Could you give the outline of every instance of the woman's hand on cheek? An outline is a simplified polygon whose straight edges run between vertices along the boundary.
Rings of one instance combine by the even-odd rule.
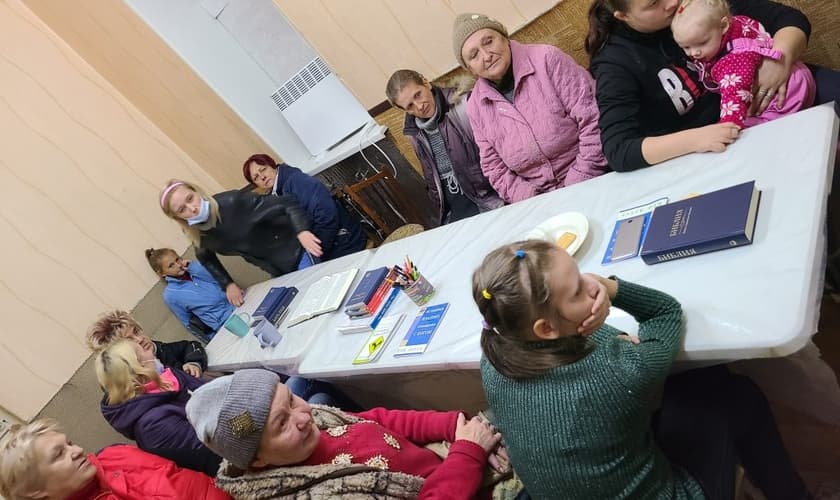
[[[587,273],[582,275],[582,280],[584,284],[586,293],[589,297],[594,299],[590,316],[586,318],[578,328],[578,333],[585,336],[591,335],[595,331],[602,325],[608,316],[611,303],[606,286],[600,282],[599,277]]]
[[[783,62],[765,58],[759,68],[756,77],[754,88],[754,95],[749,114],[752,116],[760,114],[766,109],[773,99],[773,97],[777,97],[777,105],[782,106],[786,97],[787,87],[787,82],[791,71],[789,66]]]

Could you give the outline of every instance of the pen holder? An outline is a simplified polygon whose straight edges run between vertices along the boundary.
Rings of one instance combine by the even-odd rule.
[[[403,289],[404,293],[418,306],[422,306],[431,300],[435,292],[435,288],[422,274],[418,274],[417,280],[412,284]]]

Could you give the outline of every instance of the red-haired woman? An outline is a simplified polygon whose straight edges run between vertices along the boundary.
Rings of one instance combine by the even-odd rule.
[[[349,254],[364,249],[366,239],[359,225],[342,206],[335,201],[329,191],[318,179],[306,174],[299,169],[283,163],[277,163],[271,156],[264,154],[255,154],[248,158],[243,165],[243,175],[247,181],[254,184],[260,192],[272,195],[293,197],[307,212],[312,222],[312,230],[320,241],[323,252],[321,260],[327,260]]]

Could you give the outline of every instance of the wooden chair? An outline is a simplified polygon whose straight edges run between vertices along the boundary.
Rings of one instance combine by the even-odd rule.
[[[386,237],[405,224],[418,223],[422,224],[422,218],[413,205],[407,198],[399,185],[389,171],[383,170],[368,178],[355,184],[345,186],[341,189],[351,202],[357,206],[364,215],[376,225],[382,234]]]

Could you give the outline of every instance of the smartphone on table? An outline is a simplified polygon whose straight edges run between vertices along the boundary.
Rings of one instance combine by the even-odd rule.
[[[638,253],[641,242],[641,235],[644,223],[644,216],[637,216],[620,221],[618,229],[616,231],[616,235],[612,253],[612,260],[616,260],[636,255]]]

